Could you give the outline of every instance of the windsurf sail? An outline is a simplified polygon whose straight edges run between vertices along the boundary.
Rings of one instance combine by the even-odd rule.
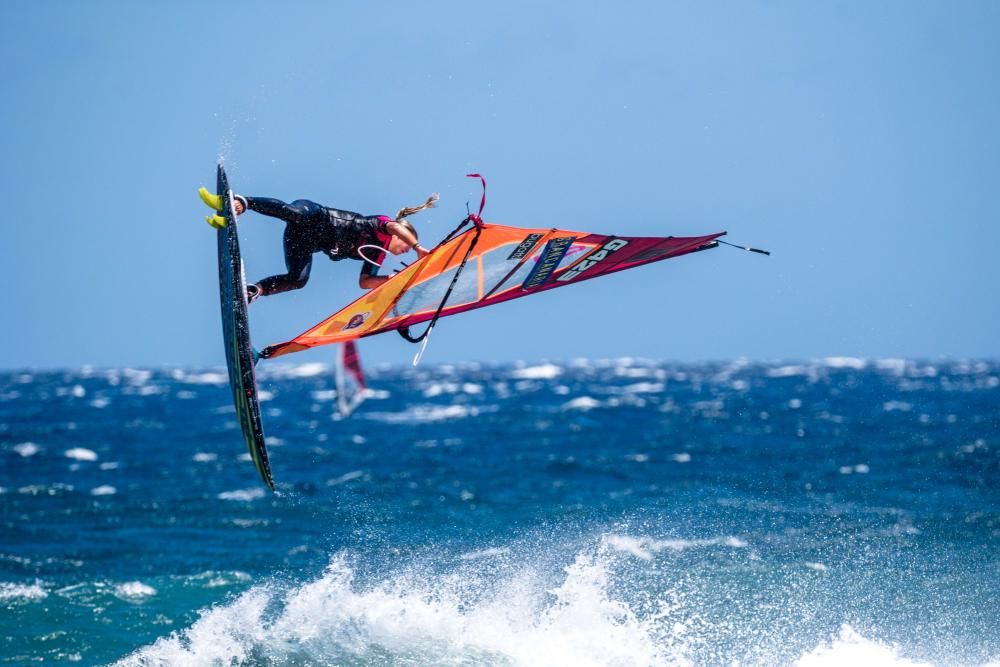
[[[337,406],[337,417],[341,419],[348,417],[365,399],[366,383],[360,362],[360,358],[355,340],[348,340],[339,347],[335,373]]]
[[[414,325],[531,295],[647,264],[715,247],[724,232],[694,237],[631,237],[549,228],[521,228],[483,222],[478,215],[470,214],[456,232],[468,225],[467,229],[448,237],[431,252],[357,300],[291,340],[267,347],[260,355],[271,358],[327,344],[339,343],[395,330],[405,334]]]

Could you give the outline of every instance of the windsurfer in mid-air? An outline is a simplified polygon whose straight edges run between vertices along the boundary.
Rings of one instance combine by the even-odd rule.
[[[353,259],[363,262],[358,285],[364,289],[372,289],[387,281],[390,277],[376,275],[386,251],[397,256],[413,249],[421,258],[430,252],[419,244],[416,230],[406,217],[435,205],[438,195],[434,194],[419,206],[400,209],[394,218],[382,215],[365,216],[352,212],[323,206],[313,201],[301,199],[288,203],[273,198],[234,196],[235,214],[240,215],[248,210],[279,219],[286,223],[283,240],[286,273],[268,277],[247,286],[248,303],[259,297],[303,288],[309,280],[313,254],[323,252],[332,260]],[[198,193],[207,205],[218,210],[222,210],[222,198],[201,188]],[[217,215],[206,218],[209,224],[218,227],[225,224],[225,220]]]

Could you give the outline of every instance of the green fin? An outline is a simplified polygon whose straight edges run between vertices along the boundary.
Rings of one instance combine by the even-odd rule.
[[[211,216],[205,216],[206,222],[211,226],[217,229],[221,229],[225,227],[226,221],[224,217],[219,215],[215,215]]]
[[[218,211],[223,210],[223,200],[221,195],[212,194],[203,186],[199,188],[198,193],[203,202],[208,206]]]

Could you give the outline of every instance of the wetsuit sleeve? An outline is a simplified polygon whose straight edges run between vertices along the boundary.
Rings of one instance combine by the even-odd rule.
[[[366,277],[364,276],[373,277],[377,276],[379,271],[379,267],[367,261],[362,261],[362,266],[360,271],[359,278]]]

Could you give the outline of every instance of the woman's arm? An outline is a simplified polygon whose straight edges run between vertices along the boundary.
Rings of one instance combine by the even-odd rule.
[[[373,289],[386,282],[389,280],[389,276],[382,276],[362,274],[359,278],[359,284],[360,288],[368,290]]]
[[[386,223],[386,227],[390,233],[399,238],[416,251],[419,257],[423,257],[430,252],[421,246],[413,234],[406,228],[393,221]]]

